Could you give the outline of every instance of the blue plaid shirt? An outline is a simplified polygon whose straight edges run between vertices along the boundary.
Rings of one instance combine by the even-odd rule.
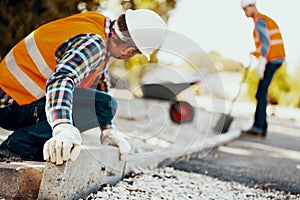
[[[109,52],[106,53],[105,45],[103,40],[98,34],[80,34],[64,42],[57,50],[55,55],[56,57],[57,65],[53,74],[48,80],[46,84],[46,110],[48,121],[52,127],[60,123],[68,123],[73,124],[72,113],[72,96],[74,88],[80,85],[84,79],[88,76],[90,72],[95,71],[100,66],[100,62],[108,58]],[[100,76],[97,88],[108,92],[110,85],[107,71],[104,71]],[[12,104],[15,101],[0,88],[0,108],[6,107]],[[107,37],[110,31],[109,29],[111,22],[107,17],[105,25],[105,30]]]

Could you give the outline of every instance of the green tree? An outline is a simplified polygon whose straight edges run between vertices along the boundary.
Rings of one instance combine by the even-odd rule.
[[[286,64],[284,63],[276,72],[271,83],[269,88],[268,99],[269,103],[273,105],[277,105],[278,104],[283,105],[287,105],[284,99],[286,95],[290,93],[292,84],[291,79],[289,75],[286,71]],[[250,69],[248,76],[246,80],[246,84],[248,85],[248,91],[247,91],[249,98],[253,101],[255,101],[255,96],[257,89],[259,79],[256,73],[256,68],[252,68],[254,69]]]
[[[299,80],[300,74],[300,62],[295,68],[291,76],[291,89],[289,93],[282,98],[282,103],[286,105],[292,105],[297,108],[300,108],[300,78]]]
[[[15,0],[0,0],[0,33],[1,37],[0,46],[0,58],[5,56],[12,47],[23,38],[36,28],[42,24],[80,12],[77,7],[79,2],[83,0],[67,0],[69,1],[61,0],[29,0],[25,1]],[[99,6],[99,1],[91,0],[85,0],[87,7],[91,8],[95,6]]]

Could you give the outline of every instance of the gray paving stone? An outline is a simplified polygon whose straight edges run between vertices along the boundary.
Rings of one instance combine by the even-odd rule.
[[[124,161],[119,161],[118,156],[119,158],[118,148],[105,145],[84,145],[80,155],[76,161],[69,161],[64,164],[65,165],[57,166],[51,163],[46,163],[44,174],[41,184],[38,199],[59,199],[74,199],[83,198],[89,195],[89,194],[98,190],[102,184],[109,184],[114,185],[122,179],[124,171],[125,163]]]
[[[0,198],[11,199],[37,199],[40,185],[43,175],[44,167],[45,166],[43,162],[31,162],[27,161],[25,162],[18,162],[4,163],[0,163],[0,178],[1,182],[0,187]]]

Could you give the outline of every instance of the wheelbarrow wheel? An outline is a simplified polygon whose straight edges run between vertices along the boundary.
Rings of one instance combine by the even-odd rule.
[[[192,121],[194,117],[194,110],[193,106],[189,103],[185,101],[177,101],[173,103],[172,104],[170,108],[170,117],[172,121],[179,124]]]

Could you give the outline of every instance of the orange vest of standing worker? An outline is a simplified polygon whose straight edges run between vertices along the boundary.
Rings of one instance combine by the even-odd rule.
[[[94,33],[100,35],[104,42],[107,38],[105,32],[105,21],[106,17],[99,13],[91,11],[87,13],[78,14],[48,23],[38,28],[18,43],[5,57],[0,64],[0,87],[20,105],[25,105],[35,101],[45,96],[46,86],[47,79],[52,75],[57,64],[55,56],[55,53],[58,47],[64,42],[70,38],[79,34],[90,33]],[[78,87],[89,87],[93,82],[96,79],[97,73],[103,66],[99,66],[96,72],[90,73],[89,77],[83,81],[83,83]]]
[[[267,61],[271,61],[279,59],[284,59],[285,57],[285,52],[282,37],[279,29],[277,24],[270,18],[260,13],[257,13],[254,18],[255,25],[259,18],[263,18],[266,22],[267,30],[270,43],[270,46],[266,57]],[[256,51],[252,54],[256,56],[256,57],[260,57],[261,55],[261,42],[259,38],[259,36],[255,27],[253,35],[255,42],[256,47]]]

